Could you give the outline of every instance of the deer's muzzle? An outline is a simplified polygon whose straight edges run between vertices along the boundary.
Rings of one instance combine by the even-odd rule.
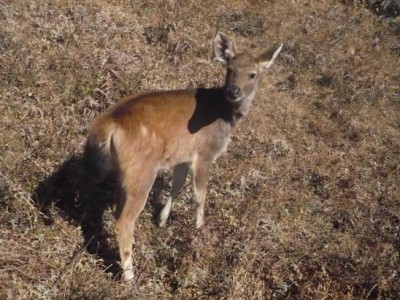
[[[234,85],[231,85],[230,87],[229,85],[226,91],[226,95],[229,101],[236,102],[240,100],[242,96],[242,94],[241,90],[238,86]]]

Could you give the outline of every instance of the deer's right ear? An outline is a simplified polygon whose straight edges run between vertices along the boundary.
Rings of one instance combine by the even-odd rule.
[[[225,34],[221,32],[218,32],[214,40],[214,50],[216,59],[220,61],[227,62],[227,61],[235,56],[233,44]]]

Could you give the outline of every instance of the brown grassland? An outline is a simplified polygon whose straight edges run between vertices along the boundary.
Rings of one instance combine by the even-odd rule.
[[[182,1],[128,1],[0,0],[0,299],[290,299],[400,299],[400,30],[397,24],[381,18],[356,1],[264,1],[260,0]],[[208,185],[205,224],[199,231],[194,228],[194,206],[190,204],[191,188],[188,180],[165,228],[158,228],[155,219],[169,187],[170,171],[160,175],[137,225],[134,250],[135,281],[133,285],[121,283],[111,206],[113,180],[106,185],[92,186],[81,177],[81,156],[90,121],[124,95],[147,90],[160,90],[219,85],[224,81],[224,65],[213,60],[211,43],[216,31],[223,31],[242,49],[247,48],[256,54],[284,42],[284,47],[273,67],[264,74],[251,112],[236,128],[228,151],[213,165]]]

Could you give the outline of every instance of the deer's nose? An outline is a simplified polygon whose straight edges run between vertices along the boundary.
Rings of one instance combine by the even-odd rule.
[[[227,97],[231,100],[236,100],[240,97],[241,91],[239,87],[234,85],[228,87],[226,93],[227,93]]]

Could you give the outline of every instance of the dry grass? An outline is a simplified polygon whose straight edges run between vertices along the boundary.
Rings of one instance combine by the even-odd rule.
[[[0,299],[124,299],[128,298],[227,299],[307,299],[400,298],[400,168],[400,58],[399,29],[360,6],[347,5],[350,1],[200,1],[90,1],[83,2],[39,0],[21,1],[1,0],[0,5],[0,223]],[[162,174],[139,221],[134,250],[134,263],[137,275],[135,286],[126,286],[118,280],[117,250],[112,228],[113,221],[108,202],[112,196],[111,187],[86,187],[80,178],[80,156],[90,120],[123,95],[144,90],[182,88],[201,85],[210,86],[222,83],[224,67],[212,61],[211,40],[217,30],[223,31],[236,40],[239,48],[247,47],[257,53],[283,41],[286,45],[275,66],[264,76],[252,112],[237,128],[228,152],[213,166],[209,187],[205,226],[199,232],[194,229],[193,208],[187,201],[191,193],[189,185],[182,191],[181,200],[176,203],[167,228],[162,230],[155,225],[154,218],[165,194],[169,173]]]

